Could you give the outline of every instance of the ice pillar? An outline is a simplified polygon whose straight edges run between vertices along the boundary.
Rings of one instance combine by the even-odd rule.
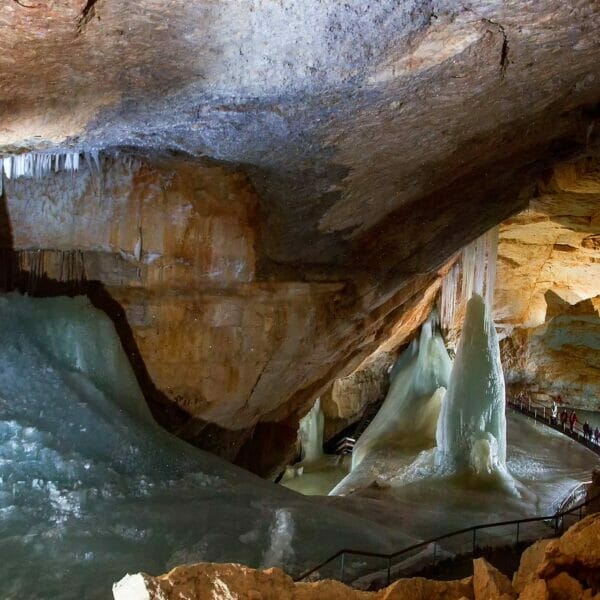
[[[324,416],[320,407],[320,398],[318,398],[309,413],[300,421],[300,438],[302,450],[302,462],[304,465],[318,462],[323,456]]]
[[[438,458],[451,464],[456,470],[468,469],[480,476],[506,470],[506,458],[505,390],[498,339],[488,306],[480,295],[475,294],[468,303],[465,320],[437,429]]]

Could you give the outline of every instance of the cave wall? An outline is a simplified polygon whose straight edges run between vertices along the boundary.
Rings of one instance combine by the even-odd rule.
[[[564,403],[580,408],[600,410],[600,325],[598,312],[600,289],[600,163],[594,156],[556,166],[538,181],[528,209],[501,224],[495,304],[496,320],[505,338],[502,343],[502,357],[510,393],[515,394],[522,391],[539,400],[548,401],[560,395]]]
[[[265,269],[261,249],[258,198],[245,175],[219,166],[208,166],[184,160],[165,160],[153,163],[129,157],[104,157],[101,170],[87,166],[76,174],[58,173],[41,180],[21,179],[6,182],[4,199],[9,227],[3,233],[3,279],[32,294],[86,293],[114,318],[155,415],[165,426],[194,443],[269,475],[294,445],[297,422],[317,396],[338,374],[352,370],[384,340],[393,346],[402,343],[427,314],[440,283],[436,271],[406,278],[393,292],[379,293],[373,281],[345,273],[313,281],[272,265]]]
[[[518,328],[502,344],[502,356],[509,393],[516,395],[522,391],[538,402],[550,403],[560,397],[560,404],[588,410],[600,411],[600,296],[562,308],[564,312],[555,315],[539,326],[525,329]]]
[[[600,161],[592,151],[587,157],[557,164],[521,191],[526,208],[500,224],[494,316],[501,338],[502,359],[509,394],[516,395],[523,390],[536,401],[549,402],[560,395],[564,403],[584,409],[600,410],[600,320]],[[336,379],[323,396],[322,406],[327,420],[326,430],[331,436],[344,427],[359,420],[366,410],[386,393],[388,382],[387,371],[400,345],[392,338],[369,357],[350,375]],[[445,336],[452,347],[456,345],[463,316],[459,311],[455,325]]]

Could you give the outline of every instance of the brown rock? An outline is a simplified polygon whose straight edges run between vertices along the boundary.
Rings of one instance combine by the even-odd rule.
[[[462,580],[450,581],[435,581],[417,577],[409,579],[400,579],[378,595],[376,600],[459,600],[462,598],[473,599],[473,586],[471,577]]]
[[[527,391],[530,396],[546,394],[549,403],[560,394],[565,404],[597,411],[600,394],[600,359],[592,341],[600,334],[600,316],[598,308],[600,293],[600,247],[594,243],[598,232],[597,218],[600,193],[600,164],[596,161],[582,160],[554,168],[548,181],[539,182],[539,195],[530,202],[529,208],[501,224],[498,254],[498,270],[494,308],[496,321],[510,337],[502,342],[502,359],[507,380]]]
[[[432,581],[421,578],[399,580],[386,589],[378,592],[365,592],[356,590],[336,581],[324,580],[311,583],[296,583],[282,571],[274,568],[261,571],[234,564],[202,563],[178,567],[164,575],[155,578],[145,574],[129,575],[112,587],[115,600],[137,600],[141,598],[149,600],[213,600],[217,599],[264,600],[462,600],[473,600],[472,578],[456,581]]]
[[[483,558],[478,558],[473,561],[474,572],[473,581],[474,596],[475,600],[508,600],[516,598],[517,595],[512,587],[509,579]]]
[[[551,541],[546,548],[546,558],[540,569],[540,575],[547,579],[559,571],[576,569],[586,571],[600,573],[600,513],[596,513],[585,518],[568,529],[561,538]]]
[[[546,582],[551,595],[552,600],[581,600],[583,593],[583,589],[580,583],[575,579],[564,572],[559,574]]]
[[[526,585],[522,591],[519,596],[519,600],[550,600],[550,594],[547,586],[545,580],[538,579]]]
[[[552,540],[547,539],[537,541],[526,549],[522,554],[518,570],[514,573],[512,583],[513,587],[517,592],[521,593],[526,586],[538,579],[538,571],[545,558],[545,554],[547,546]]]

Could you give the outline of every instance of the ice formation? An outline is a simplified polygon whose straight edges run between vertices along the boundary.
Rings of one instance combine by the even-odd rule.
[[[311,409],[300,422],[299,429],[299,433],[302,451],[301,461],[303,466],[309,465],[319,462],[323,457],[323,447],[324,417],[320,405],[320,398],[318,398]]]
[[[21,177],[34,178],[42,178],[53,172],[67,171],[72,172],[78,171],[80,166],[80,159],[82,155],[90,167],[94,165],[100,170],[99,150],[93,149],[82,153],[78,151],[68,152],[32,152],[6,156],[0,159],[0,195],[3,189],[3,177],[10,179],[16,179]]]
[[[260,479],[171,436],[153,422],[111,321],[84,298],[32,298],[11,294],[0,296],[0,557],[0,598],[108,598],[111,584],[128,572],[164,572],[179,563],[204,561],[237,562],[257,566],[283,560],[290,573],[296,573],[344,547],[361,546],[375,550],[401,544],[400,537],[369,520],[318,504],[272,483]]]
[[[498,339],[487,304],[480,295],[474,294],[467,304],[466,316],[437,430],[437,444],[438,462],[442,462],[455,472],[469,471],[478,476],[483,477],[506,474],[506,437],[505,390]]]
[[[474,293],[484,296],[488,305],[492,308],[495,283],[499,228],[496,226],[467,246],[462,251],[460,258],[450,270],[443,281],[440,303],[441,322],[443,329],[447,331],[454,326],[460,311],[464,310],[466,303]]]
[[[434,446],[436,426],[444,392],[448,384],[452,364],[436,325],[437,318],[434,312],[422,327],[418,344],[414,341],[400,357],[392,370],[390,389],[384,402],[374,419],[357,441],[352,456],[352,469],[356,468],[368,452],[378,447],[387,446],[410,448],[426,448]]]

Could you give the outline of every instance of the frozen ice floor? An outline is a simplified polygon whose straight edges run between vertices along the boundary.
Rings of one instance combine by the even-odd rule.
[[[82,298],[34,299],[13,294],[0,296],[0,599],[85,599],[109,598],[112,583],[128,572],[162,573],[178,564],[201,561],[238,562],[254,566],[281,565],[293,574],[308,568],[341,548],[349,546],[391,549],[412,541],[400,532],[325,505],[260,479],[167,434],[153,422],[110,320]]]
[[[378,503],[382,522],[393,522],[410,536],[427,539],[479,523],[485,523],[553,513],[560,503],[577,484],[590,479],[592,469],[600,467],[600,461],[594,453],[558,432],[519,414],[507,411],[507,464],[509,472],[520,482],[519,497],[497,487],[481,485],[470,487],[468,482],[458,478],[431,477],[431,449],[418,455],[383,449],[372,454],[335,489],[336,494],[350,494],[360,507],[360,499],[368,498]]]
[[[153,423],[110,320],[82,298],[32,299],[13,294],[0,297],[0,598],[104,599],[110,597],[110,585],[128,572],[162,573],[177,564],[200,561],[239,562],[254,566],[282,565],[294,575],[345,547],[388,552],[469,522],[486,521],[545,510],[576,482],[587,478],[592,467],[598,464],[595,455],[553,431],[512,415],[509,420],[509,466],[531,493],[527,501],[499,496],[496,490],[465,490],[458,482],[417,480],[407,485],[388,487],[390,469],[397,473],[415,457],[383,456],[361,462],[361,492],[348,498],[305,497],[253,476],[170,436]],[[376,478],[379,488],[367,487]]]

